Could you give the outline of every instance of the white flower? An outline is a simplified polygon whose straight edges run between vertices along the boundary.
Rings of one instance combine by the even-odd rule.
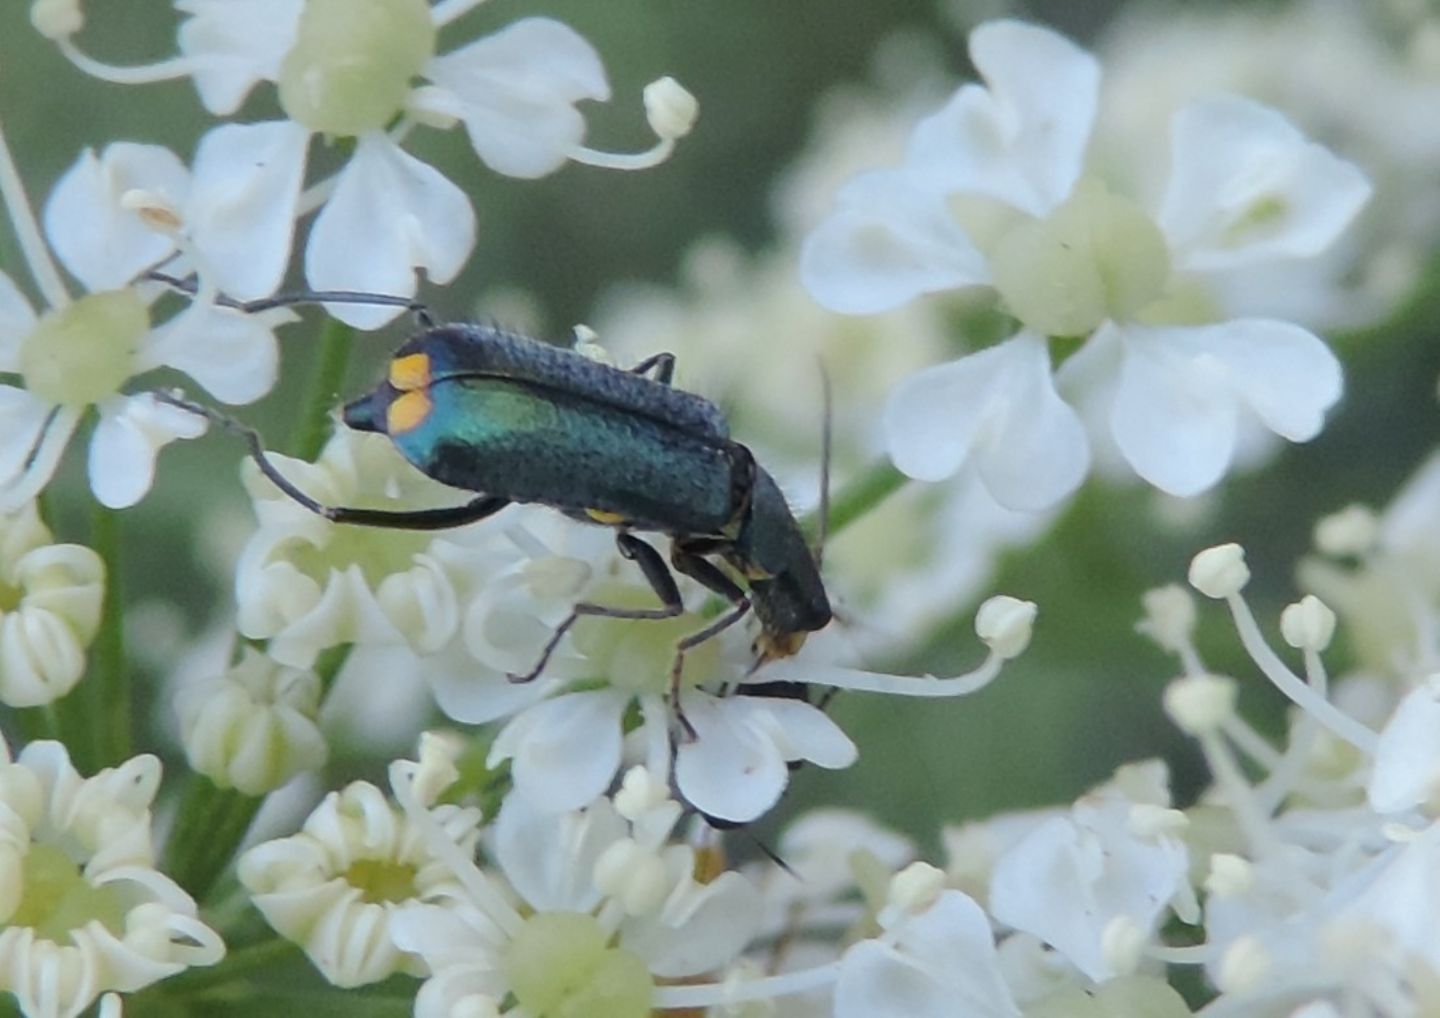
[[[245,476],[261,524],[242,552],[235,574],[239,632],[251,639],[269,639],[268,652],[276,661],[294,668],[309,668],[321,650],[344,643],[406,644],[420,652],[439,650],[458,627],[458,596],[447,558],[457,553],[445,539],[420,532],[335,524],[301,507],[246,463]],[[272,455],[276,468],[322,504],[335,506],[378,505],[407,509],[444,500],[454,492],[428,479],[401,457],[387,438],[339,428],[314,464]]]
[[[878,938],[863,940],[846,950],[835,987],[835,1018],[890,1018],[947,1018],[961,1014],[978,1018],[1017,1018],[1021,1014],[1004,981],[989,920],[979,906],[961,891],[947,890],[925,909],[896,918]]]
[[[239,662],[213,681],[186,686],[175,701],[181,728],[181,740],[191,767],[222,788],[235,788],[247,795],[258,796],[281,786],[297,774],[321,766],[328,750],[316,722],[320,696],[320,681],[316,674],[279,666],[251,647],[245,649]]]
[[[224,946],[218,935],[198,919],[195,903],[179,886],[154,868],[150,807],[160,782],[160,762],[147,754],[85,779],[75,771],[61,743],[31,743],[12,761],[8,748],[0,744],[0,911],[0,988],[14,994],[25,1015],[75,1018],[107,991],[131,992],[196,965],[213,965],[224,955]]]
[[[417,999],[417,1014],[450,1014],[462,999],[501,999],[510,993],[528,1013],[648,1014],[658,979],[693,979],[731,964],[759,925],[761,899],[746,879],[732,871],[706,883],[697,882],[695,850],[666,842],[683,811],[643,769],[632,770],[614,801],[602,799],[577,812],[537,812],[520,796],[508,799],[497,820],[494,875],[476,868],[469,857],[436,840],[432,851],[450,858],[467,893],[450,902],[409,911],[396,925],[397,941],[426,960],[434,974]],[[500,877],[525,906],[521,912],[493,881]],[[401,796],[412,813],[420,803]],[[434,839],[444,836],[435,827],[426,825]]]
[[[1032,934],[1053,947],[1096,983],[1132,971],[1136,958],[1129,947],[1115,944],[1116,931],[1123,927],[1143,939],[1153,937],[1166,910],[1186,885],[1188,857],[1184,844],[1172,835],[1142,829],[1137,813],[1154,808],[1117,798],[1075,804],[1069,816],[1045,820],[1010,846],[993,870],[989,896],[990,908],[998,921]]]
[[[1384,318],[1417,283],[1440,216],[1440,193],[1431,170],[1440,151],[1440,131],[1428,112],[1440,98],[1440,89],[1424,41],[1435,27],[1424,5],[1356,5],[1334,0],[1301,0],[1268,7],[1242,5],[1161,12],[1139,4],[1127,9],[1104,30],[1099,46],[1106,68],[1104,107],[1108,114],[1097,130],[1094,153],[1108,168],[1140,181],[1161,176],[1163,155],[1147,142],[1164,130],[1174,110],[1201,96],[1241,91],[1282,111],[1306,131],[1347,153],[1376,183],[1375,197],[1351,231],[1322,258],[1278,262],[1212,277],[1230,308],[1253,304],[1313,328],[1356,327]]]
[[[166,365],[186,372],[223,401],[241,403],[258,399],[274,384],[278,356],[272,329],[288,312],[252,316],[216,306],[211,299],[217,277],[251,293],[277,284],[287,256],[290,229],[256,213],[275,186],[268,161],[274,156],[272,141],[238,127],[201,147],[193,179],[174,155],[162,147],[115,143],[98,156],[87,150],[58,182],[45,209],[46,237],[64,266],[91,291],[72,299],[55,268],[22,194],[5,188],[3,196],[48,307],[38,313],[9,279],[0,275],[0,372],[19,374],[21,385],[0,385],[0,509],[17,507],[44,488],[85,411],[93,406],[100,415],[90,443],[89,477],[96,498],[109,507],[131,506],[149,491],[159,448],[177,438],[196,437],[206,429],[204,420],[160,402],[149,393],[127,394],[121,390],[135,376]],[[153,323],[149,306],[160,291],[129,287],[130,279],[179,250],[200,273],[202,298],[165,322]],[[239,166],[233,156],[237,146],[252,152]]]
[[[476,4],[476,0],[434,5],[421,0],[176,0],[184,16],[177,35],[181,56],[147,67],[113,68],[87,57],[70,38],[83,23],[78,17],[49,32],[77,67],[103,78],[126,83],[190,76],[211,113],[231,115],[259,81],[273,82],[288,120],[245,128],[286,135],[287,146],[274,163],[277,173],[298,183],[305,171],[309,138],[354,138],[354,152],[336,176],[308,190],[299,212],[320,208],[305,251],[306,278],[313,288],[413,295],[417,269],[441,284],[455,278],[475,244],[475,214],[465,194],[439,172],[401,149],[406,136],[418,124],[444,128],[463,122],[476,155],[498,173],[527,178],[544,176],[572,160],[635,170],[663,162],[688,127],[684,112],[694,101],[676,85],[655,90],[648,116],[660,139],[652,151],[627,157],[584,148],[585,121],[576,108],[582,100],[607,101],[611,93],[599,56],[583,37],[552,18],[527,18],[443,54],[436,53],[439,32]],[[376,327],[399,313],[394,309],[348,304],[333,307],[334,315],[360,327]],[[269,211],[291,225],[295,194],[288,192]]]
[[[1229,318],[1205,287],[1207,274],[1318,255],[1336,238],[1369,194],[1360,171],[1308,141],[1277,113],[1243,99],[1213,98],[1181,109],[1174,120],[1170,182],[1153,212],[1083,174],[1085,150],[1098,104],[1099,70],[1091,57],[1048,30],[1003,20],[982,25],[971,36],[971,56],[989,86],[966,85],[943,109],[917,124],[901,167],[862,174],[840,191],[835,212],[808,239],[801,263],[806,284],[821,303],[847,313],[868,313],[897,306],[925,293],[975,286],[991,286],[1024,329],[1007,344],[922,371],[895,389],[886,416],[887,446],[900,469],[928,481],[950,476],[971,460],[998,501],[1022,509],[1053,505],[1075,488],[1088,470],[1088,444],[1076,411],[1091,419],[1142,477],[1171,494],[1192,495],[1214,484],[1230,465],[1240,427],[1253,419],[1293,442],[1313,438],[1340,392],[1339,364],[1320,340],[1297,325],[1261,317]],[[1090,337],[1052,381],[1044,336]]]
[[[0,516],[0,602],[7,606],[0,608],[0,701],[11,707],[31,707],[51,703],[71,690],[85,672],[86,649],[97,633],[104,591],[104,566],[92,549],[72,544],[53,544],[50,532],[40,520],[35,504],[31,503],[13,513]]]
[[[387,801],[381,790],[366,782],[354,782],[339,793],[331,792],[294,836],[258,844],[240,856],[238,874],[256,906],[276,930],[301,946],[328,981],[341,988],[366,985],[399,971],[424,975],[426,967],[419,957],[397,945],[392,931],[397,916],[426,902],[451,898],[459,891],[450,870],[430,851],[430,833]],[[473,853],[480,816],[477,810],[438,805],[430,818],[465,853]]]

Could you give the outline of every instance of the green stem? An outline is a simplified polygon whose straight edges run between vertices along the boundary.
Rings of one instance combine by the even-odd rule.
[[[105,564],[105,589],[99,630],[89,655],[90,669],[81,683],[56,705],[56,727],[79,772],[89,775],[103,768],[118,765],[131,755],[132,726],[130,676],[124,648],[121,546],[122,540],[117,512],[97,505],[93,518],[91,543]]]
[[[880,459],[867,466],[832,497],[829,509],[828,537],[833,537],[848,526],[869,513],[906,484],[909,478],[893,466],[888,459]],[[811,512],[801,522],[806,533],[814,534],[818,526],[818,513]]]
[[[25,743],[46,739],[62,739],[59,716],[55,703],[39,707],[17,709],[13,713],[17,730]]]
[[[330,414],[340,394],[348,363],[354,332],[353,328],[335,319],[329,319],[321,330],[319,349],[308,392],[302,404],[301,413],[290,442],[289,454],[308,461],[316,460],[330,432]]]
[[[174,826],[167,841],[162,869],[196,899],[203,899],[230,862],[264,798],[245,795],[233,789],[221,789],[202,774],[190,774]]]
[[[121,557],[122,539],[119,514],[114,510],[97,506],[94,518],[92,542],[106,564],[106,588],[101,623],[93,651],[97,665],[95,677],[97,681],[93,701],[95,736],[100,766],[117,766],[132,755],[132,694],[124,641],[124,603],[121,590],[123,576]]]
[[[190,994],[267,969],[280,967],[301,957],[301,950],[294,942],[278,937],[272,938],[231,951],[216,965],[206,968],[192,968],[171,978],[161,985],[167,995]]]

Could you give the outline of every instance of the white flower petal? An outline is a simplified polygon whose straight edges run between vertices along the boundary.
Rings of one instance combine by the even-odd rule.
[[[20,352],[23,341],[35,326],[37,319],[34,311],[29,302],[8,276],[0,271],[0,372],[20,372]]]
[[[98,500],[109,508],[124,508],[135,504],[147,493],[153,481],[155,458],[160,448],[177,438],[196,438],[207,430],[204,419],[158,400],[150,393],[109,399],[100,405],[100,417],[90,443],[88,470],[91,488]]]
[[[558,811],[581,808],[603,793],[611,782],[620,763],[622,744],[621,715],[629,701],[629,695],[609,689],[563,694],[532,706],[509,722],[493,742],[488,759],[491,765],[508,758],[513,759],[512,772],[516,791],[547,811]]]
[[[176,0],[175,9],[189,16],[177,30],[180,51],[194,60],[193,79],[206,110],[220,117],[235,113],[252,87],[260,80],[277,80],[282,59],[293,44],[304,0],[250,0],[240,5],[231,0]]]
[[[437,706],[450,719],[467,724],[482,724],[519,713],[554,692],[559,683],[543,676],[526,683],[512,682],[505,673],[480,663],[456,642],[438,654],[426,658],[425,679],[430,685]]]
[[[1297,325],[1264,319],[1243,319],[1211,326],[1164,328],[1125,327],[1119,331],[1124,351],[1111,419],[1112,435],[1127,460],[1143,478],[1172,495],[1193,495],[1213,485],[1229,467],[1236,443],[1238,406],[1245,405],[1268,427],[1290,441],[1306,441],[1321,430],[1325,411],[1337,401],[1343,387],[1339,363],[1324,343]]]
[[[475,215],[465,194],[435,169],[405,153],[383,135],[372,133],[361,138],[352,159],[340,174],[334,193],[314,221],[306,252],[306,276],[311,287],[410,296],[416,292],[415,268],[423,268],[432,281],[445,283],[454,277],[475,245]],[[359,305],[326,306],[334,317],[360,328],[375,328],[394,318],[402,309]]]
[[[801,252],[800,270],[803,284],[820,304],[841,313],[864,314],[896,308],[920,295],[989,282],[990,274],[985,258],[956,223],[938,189],[922,187],[918,178],[902,171],[884,170],[863,174],[848,182],[836,196],[836,207],[807,238]]]
[[[50,480],[68,441],[80,419],[80,411],[51,404],[29,392],[12,386],[0,386],[0,458],[0,513],[14,511],[35,497]]]
[[[281,283],[289,258],[309,136],[305,129],[287,120],[253,124],[224,124],[208,131],[200,141],[194,161],[192,190],[183,216],[206,270],[224,293],[244,301],[272,294]]]
[[[1101,69],[1094,58],[1064,37],[1048,29],[1012,20],[997,20],[980,25],[970,36],[970,57],[988,86],[969,85],[961,88],[943,109],[918,124],[907,149],[906,164],[948,192],[976,192],[989,195],[1036,216],[1045,214],[1063,201],[1079,177],[1097,106]]]
[[[246,404],[261,398],[274,386],[278,373],[278,346],[272,328],[277,319],[267,315],[252,315],[211,305],[193,305],[154,330],[142,351],[147,367],[165,365],[185,372],[219,400],[232,404]],[[287,313],[284,320],[294,317]]]
[[[1433,678],[1419,684],[1404,697],[1382,731],[1376,747],[1374,765],[1366,786],[1367,799],[1374,810],[1380,813],[1398,813],[1425,804],[1434,793],[1440,773],[1440,702]]]
[[[747,701],[755,698],[737,696],[718,698],[696,692],[682,696],[682,707],[696,734],[696,739],[676,745],[674,780],[683,799],[705,815],[742,824],[760,816],[778,801],[789,779],[785,757],[768,726],[753,724],[754,715]]]
[[[585,121],[573,106],[582,99],[607,100],[610,94],[601,59],[589,42],[563,23],[547,18],[527,18],[431,61],[425,75],[454,99],[450,110],[463,120],[475,151],[488,166],[500,173],[519,178],[537,178],[558,169],[584,138]]]
[[[1143,839],[1129,831],[1131,803],[1121,800],[1095,807],[1077,804],[1070,817],[1055,818],[1038,825],[1005,852],[992,873],[989,909],[996,920],[1045,940],[1091,979],[1099,981],[1114,975],[1103,941],[1109,922],[1123,916],[1141,931],[1152,932],[1172,898],[1181,890],[1188,864],[1184,847],[1171,838]]]
[[[644,958],[650,971],[661,978],[680,978],[723,969],[743,951],[757,931],[764,913],[764,903],[758,890],[742,874],[731,871],[704,885],[687,887],[681,893],[694,897],[685,902],[683,923],[673,924],[662,921],[630,923],[621,932],[621,946]]]
[[[888,400],[883,421],[887,449],[899,470],[920,480],[940,480],[957,472],[973,456],[984,484],[998,502],[1010,509],[1035,510],[1051,507],[1071,493],[1083,479],[1089,467],[1088,444],[1078,415],[1056,394],[1044,339],[1024,331],[1004,343],[954,361],[922,370],[900,384]]]
[[[43,209],[45,231],[53,250],[65,267],[91,291],[114,289],[127,283],[139,272],[159,262],[175,249],[171,238],[148,227],[135,212],[122,207],[121,199],[129,190],[140,189],[160,195],[177,209],[182,206],[189,189],[189,174],[180,159],[163,146],[116,142],[108,146],[98,158],[92,149],[86,149],[58,181]]]
[[[585,811],[546,811],[525,796],[508,796],[496,820],[495,841],[496,860],[513,887],[535,911],[590,911],[601,901],[602,894],[594,885],[594,865],[606,848],[626,834],[626,825],[607,799],[599,799]]]
[[[842,769],[854,763],[858,755],[856,746],[834,720],[816,706],[801,700],[781,697],[749,697],[740,698],[737,705],[750,714],[750,724],[764,725],[770,732],[786,761],[803,760],[828,769]]]
[[[844,952],[835,992],[835,1018],[864,1018],[930,1016],[937,1018],[1017,1018],[1020,1012],[1005,985],[989,921],[977,904],[961,891],[945,891],[925,913],[905,921],[893,946],[874,940],[861,941]]]
[[[1329,246],[1369,198],[1372,189],[1362,171],[1310,141],[1281,114],[1261,104],[1235,97],[1217,97],[1195,102],[1177,112],[1173,127],[1171,177],[1157,217],[1175,253],[1176,268],[1196,270],[1222,269],[1269,260],[1314,256]]]

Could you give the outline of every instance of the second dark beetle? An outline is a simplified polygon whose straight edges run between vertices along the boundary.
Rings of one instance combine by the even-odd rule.
[[[481,494],[466,504],[445,509],[399,512],[322,506],[305,496],[260,457],[262,470],[293,497],[336,522],[411,529],[438,529],[479,520],[514,502],[546,504],[578,520],[614,528],[620,553],[637,563],[662,603],[656,609],[623,609],[581,602],[557,629],[526,679],[539,675],[560,639],[579,617],[668,618],[683,612],[681,596],[662,556],[633,532],[659,532],[671,537],[670,566],[729,600],[732,610],[678,643],[671,692],[677,692],[683,653],[737,621],[753,608],[762,629],[756,646],[760,660],[794,654],[809,633],[828,625],[832,611],[814,558],[779,488],[746,447],[730,438],[726,421],[713,402],[670,386],[674,357],[662,353],[625,372],[582,355],[495,328],[465,323],[430,327],[411,338],[392,355],[385,382],[344,408],[343,420],[351,428],[385,434],[415,467],[444,484]]]

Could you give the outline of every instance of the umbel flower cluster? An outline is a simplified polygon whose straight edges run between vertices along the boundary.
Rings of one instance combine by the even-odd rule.
[[[751,537],[675,530],[671,572],[615,514],[519,503],[454,528],[429,526],[480,495],[435,481],[387,436],[348,428],[334,413],[352,330],[378,328],[465,269],[478,240],[472,199],[415,142],[457,128],[485,170],[508,177],[655,170],[697,126],[698,102],[668,76],[642,90],[653,147],[624,155],[587,144],[586,105],[612,98],[602,57],[578,31],[543,15],[487,24],[481,0],[176,0],[173,52],[143,65],[110,62],[80,0],[35,0],[23,46],[54,48],[85,88],[189,81],[206,122],[189,159],[143,139],[105,139],[36,183],[0,131],[0,193],[18,257],[0,278],[0,988],[33,1017],[368,1007],[429,1018],[826,1015],[836,1018],[1409,1018],[1440,1013],[1440,737],[1440,460],[1427,463],[1385,511],[1354,506],[1320,520],[1274,649],[1238,543],[1194,555],[1185,585],[1093,594],[1134,601],[1138,632],[1175,661],[1156,712],[1200,763],[1180,772],[1158,756],[1121,763],[1070,803],[942,824],[938,855],[847,802],[801,814],[748,862],[737,829],[776,817],[797,768],[848,769],[866,741],[828,711],[833,696],[958,699],[1024,667],[1041,603],[991,592],[1001,549],[1038,541],[1093,472],[1147,483],[1165,497],[1191,498],[1319,433],[1342,394],[1342,361],[1323,337],[1348,287],[1378,320],[1405,288],[1375,284],[1354,224],[1388,180],[1403,157],[1358,138],[1359,163],[1311,136],[1306,108],[1280,110],[1216,81],[1159,116],[1109,85],[1097,57],[1043,25],[994,19],[968,33],[977,82],[839,104],[782,189],[777,246],[753,258],[712,240],[689,253],[679,291],[616,290],[572,345],[592,361],[625,368],[673,345],[685,370],[731,389],[729,423],[793,498],[837,619],[821,632],[776,633],[719,596],[777,579],[726,550]],[[172,606],[196,607],[192,591],[151,591],[132,537],[188,479],[159,455],[176,439],[202,440],[239,473],[254,521],[215,557],[234,596],[190,646]],[[300,302],[325,304],[312,384],[290,441],[248,431],[215,405],[249,405],[273,391]],[[964,615],[971,670],[943,677],[867,667],[887,658],[917,659],[927,633]],[[799,391],[821,353],[838,406],[821,462],[803,442]],[[1211,668],[1194,592],[1229,609],[1231,677]],[[400,357],[384,384],[429,413],[431,377]],[[1236,709],[1245,683],[1287,705],[1283,722],[1266,729]],[[207,518],[167,527],[165,559],[184,559]],[[410,516],[411,526],[357,526],[315,506]],[[65,542],[72,500],[88,504],[88,541]],[[767,472],[744,489],[745,520],[771,481]],[[303,302],[279,293],[292,272],[311,290]],[[1397,63],[1391,93],[1421,87]]]

